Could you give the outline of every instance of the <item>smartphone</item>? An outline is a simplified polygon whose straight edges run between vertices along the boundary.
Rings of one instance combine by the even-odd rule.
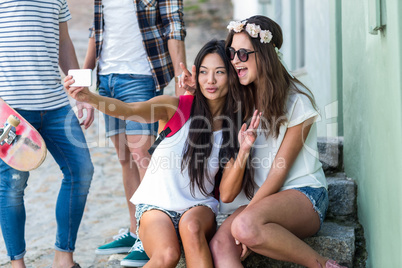
[[[90,69],[71,69],[68,71],[68,75],[71,75],[75,81],[71,86],[80,87],[90,87],[92,84],[92,70]]]

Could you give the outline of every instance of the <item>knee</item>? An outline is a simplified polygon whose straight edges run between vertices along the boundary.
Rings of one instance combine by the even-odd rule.
[[[120,164],[123,168],[127,167],[129,168],[133,163],[132,164],[132,159],[129,157],[123,157],[119,155],[118,158]]]
[[[28,172],[22,172],[16,171],[14,172],[9,172],[8,174],[2,173],[1,176],[2,176],[0,180],[0,195],[2,196],[6,196],[10,198],[22,198],[24,194],[24,191],[27,186],[27,182],[29,174]]]
[[[1,174],[0,183],[0,203],[3,210],[4,208],[4,212],[9,208],[21,207],[24,203],[24,191],[27,185],[28,172],[14,172],[11,174]]]
[[[80,184],[89,188],[91,181],[93,177],[94,171],[94,167],[91,161],[87,161],[89,162],[83,163],[77,168],[74,172],[73,170],[73,178],[79,178],[78,180]]]
[[[92,178],[94,174],[94,166],[92,162],[93,161],[88,161],[90,162],[86,165],[85,176],[86,177],[90,179],[88,180],[92,180]]]
[[[69,186],[80,189],[80,192],[87,193],[88,193],[90,187],[94,172],[94,167],[91,161],[87,161],[76,165],[75,167],[71,167],[69,171],[63,171],[64,176],[63,181],[64,186]]]
[[[243,244],[247,245],[248,247],[252,247],[260,243],[260,239],[259,230],[258,226],[255,221],[246,215],[239,214],[234,220],[231,227],[231,232],[234,238],[241,242]]]
[[[148,151],[149,147],[138,147],[140,148],[136,148],[130,149],[131,157],[132,155],[132,160],[141,168],[147,168],[151,157]]]
[[[81,176],[84,177],[92,178],[94,171],[94,165],[93,165],[90,153],[88,149],[87,148],[84,152],[83,150],[81,151],[82,157],[81,155],[80,159],[76,165],[79,165],[78,170],[80,170]]]
[[[94,167],[92,161],[88,161],[87,163],[81,165],[80,172],[79,176],[85,181],[90,182],[92,179],[94,172]]]
[[[181,236],[193,239],[199,239],[200,236],[201,238],[202,232],[202,224],[199,219],[193,218],[192,218],[181,222],[180,231]]]
[[[216,233],[214,237],[211,240],[209,244],[210,250],[213,256],[214,260],[216,259],[220,256],[224,256],[228,251],[228,246],[234,244],[234,239],[231,234],[225,235],[221,235],[223,234]]]
[[[159,267],[176,267],[176,266],[180,259],[181,253],[181,251],[179,247],[175,247],[169,246],[162,251],[157,252],[154,256],[151,257],[156,265],[154,266]]]
[[[90,157],[88,153],[88,157],[87,157],[80,159],[75,159],[72,161],[68,161],[67,159],[66,163],[61,166],[60,167],[62,171],[64,176],[66,179],[71,178],[71,180],[90,181],[91,181],[92,178],[94,173],[94,167]]]
[[[133,165],[135,165],[139,168],[145,169],[147,168],[151,158],[148,152],[149,147],[144,148],[140,147],[138,148],[130,148],[129,153],[128,155],[128,152],[124,153],[120,153],[118,156],[120,164],[123,168],[132,168]]]

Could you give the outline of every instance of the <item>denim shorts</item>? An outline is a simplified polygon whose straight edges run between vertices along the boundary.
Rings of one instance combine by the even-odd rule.
[[[136,234],[138,238],[138,232],[140,224],[140,220],[143,214],[148,211],[153,210],[158,210],[162,212],[163,212],[169,216],[173,224],[176,231],[177,236],[180,237],[178,229],[179,224],[180,220],[184,213],[191,209],[192,208],[200,206],[204,206],[210,208],[212,212],[212,208],[208,206],[203,204],[198,204],[188,208],[182,213],[179,213],[175,211],[167,210],[158,206],[145,204],[140,204],[136,205],[136,211],[135,215],[137,224],[137,227]]]
[[[106,75],[99,75],[99,95],[117,99],[127,103],[146,101],[158,95],[163,94],[163,90],[156,92],[155,85],[153,77],[149,75],[127,74],[110,74]],[[133,116],[131,120],[124,120],[106,115],[104,115],[105,120],[106,136],[109,137],[122,133],[129,135],[152,135],[156,136],[158,131],[158,126],[157,122],[152,124],[144,123],[145,121],[141,118]],[[138,123],[142,121],[143,123]]]
[[[301,187],[299,188],[292,188],[293,190],[297,190],[304,194],[311,202],[315,211],[318,213],[320,220],[320,229],[322,225],[326,215],[329,203],[328,192],[326,188],[322,187],[318,188],[308,187]]]

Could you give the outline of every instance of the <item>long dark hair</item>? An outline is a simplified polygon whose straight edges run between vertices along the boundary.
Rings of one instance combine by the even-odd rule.
[[[242,32],[246,33],[255,51],[258,74],[257,86],[251,84],[247,86],[254,92],[254,99],[256,108],[263,113],[261,124],[262,128],[266,130],[266,136],[271,135],[278,138],[280,126],[287,121],[286,114],[286,101],[290,92],[294,92],[303,94],[307,96],[314,107],[316,107],[313,95],[305,85],[297,79],[289,75],[280,61],[275,49],[276,48],[280,49],[283,42],[283,37],[281,27],[274,21],[267,17],[258,15],[247,18]],[[245,29],[247,24],[254,24],[259,25],[262,30],[269,30],[272,34],[272,40],[268,43],[261,43],[259,38],[252,38]],[[227,47],[231,46],[235,32],[231,31],[226,40]],[[300,90],[297,85],[304,87],[308,94]]]
[[[222,122],[222,145],[219,154],[219,163],[221,170],[230,159],[235,157],[239,148],[237,135],[243,120],[245,118],[241,104],[238,100],[244,87],[240,84],[235,70],[226,54],[224,41],[214,39],[205,44],[197,55],[194,64],[196,67],[196,87],[195,96],[192,107],[190,129],[189,134],[184,147],[183,156],[181,167],[182,172],[187,165],[189,174],[191,192],[194,196],[195,185],[199,188],[201,193],[205,195],[213,195],[207,191],[205,185],[205,178],[211,183],[207,168],[208,159],[211,154],[214,143],[213,134],[213,123],[214,119],[211,112],[206,98],[201,92],[200,86],[198,78],[201,64],[206,55],[214,53],[218,54],[224,63],[228,78],[228,91],[221,116]],[[245,172],[248,177],[242,183],[248,186],[244,187],[253,194],[254,189],[253,187],[252,172]]]

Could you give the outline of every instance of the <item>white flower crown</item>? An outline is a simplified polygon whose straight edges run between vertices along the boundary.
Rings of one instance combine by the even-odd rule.
[[[232,30],[237,33],[241,32],[244,28],[245,24],[246,25],[245,29],[252,38],[257,38],[259,34],[261,44],[262,43],[270,43],[273,37],[271,31],[267,30],[261,30],[261,26],[251,23],[247,23],[247,19],[243,21],[231,21],[227,27],[231,32]]]

